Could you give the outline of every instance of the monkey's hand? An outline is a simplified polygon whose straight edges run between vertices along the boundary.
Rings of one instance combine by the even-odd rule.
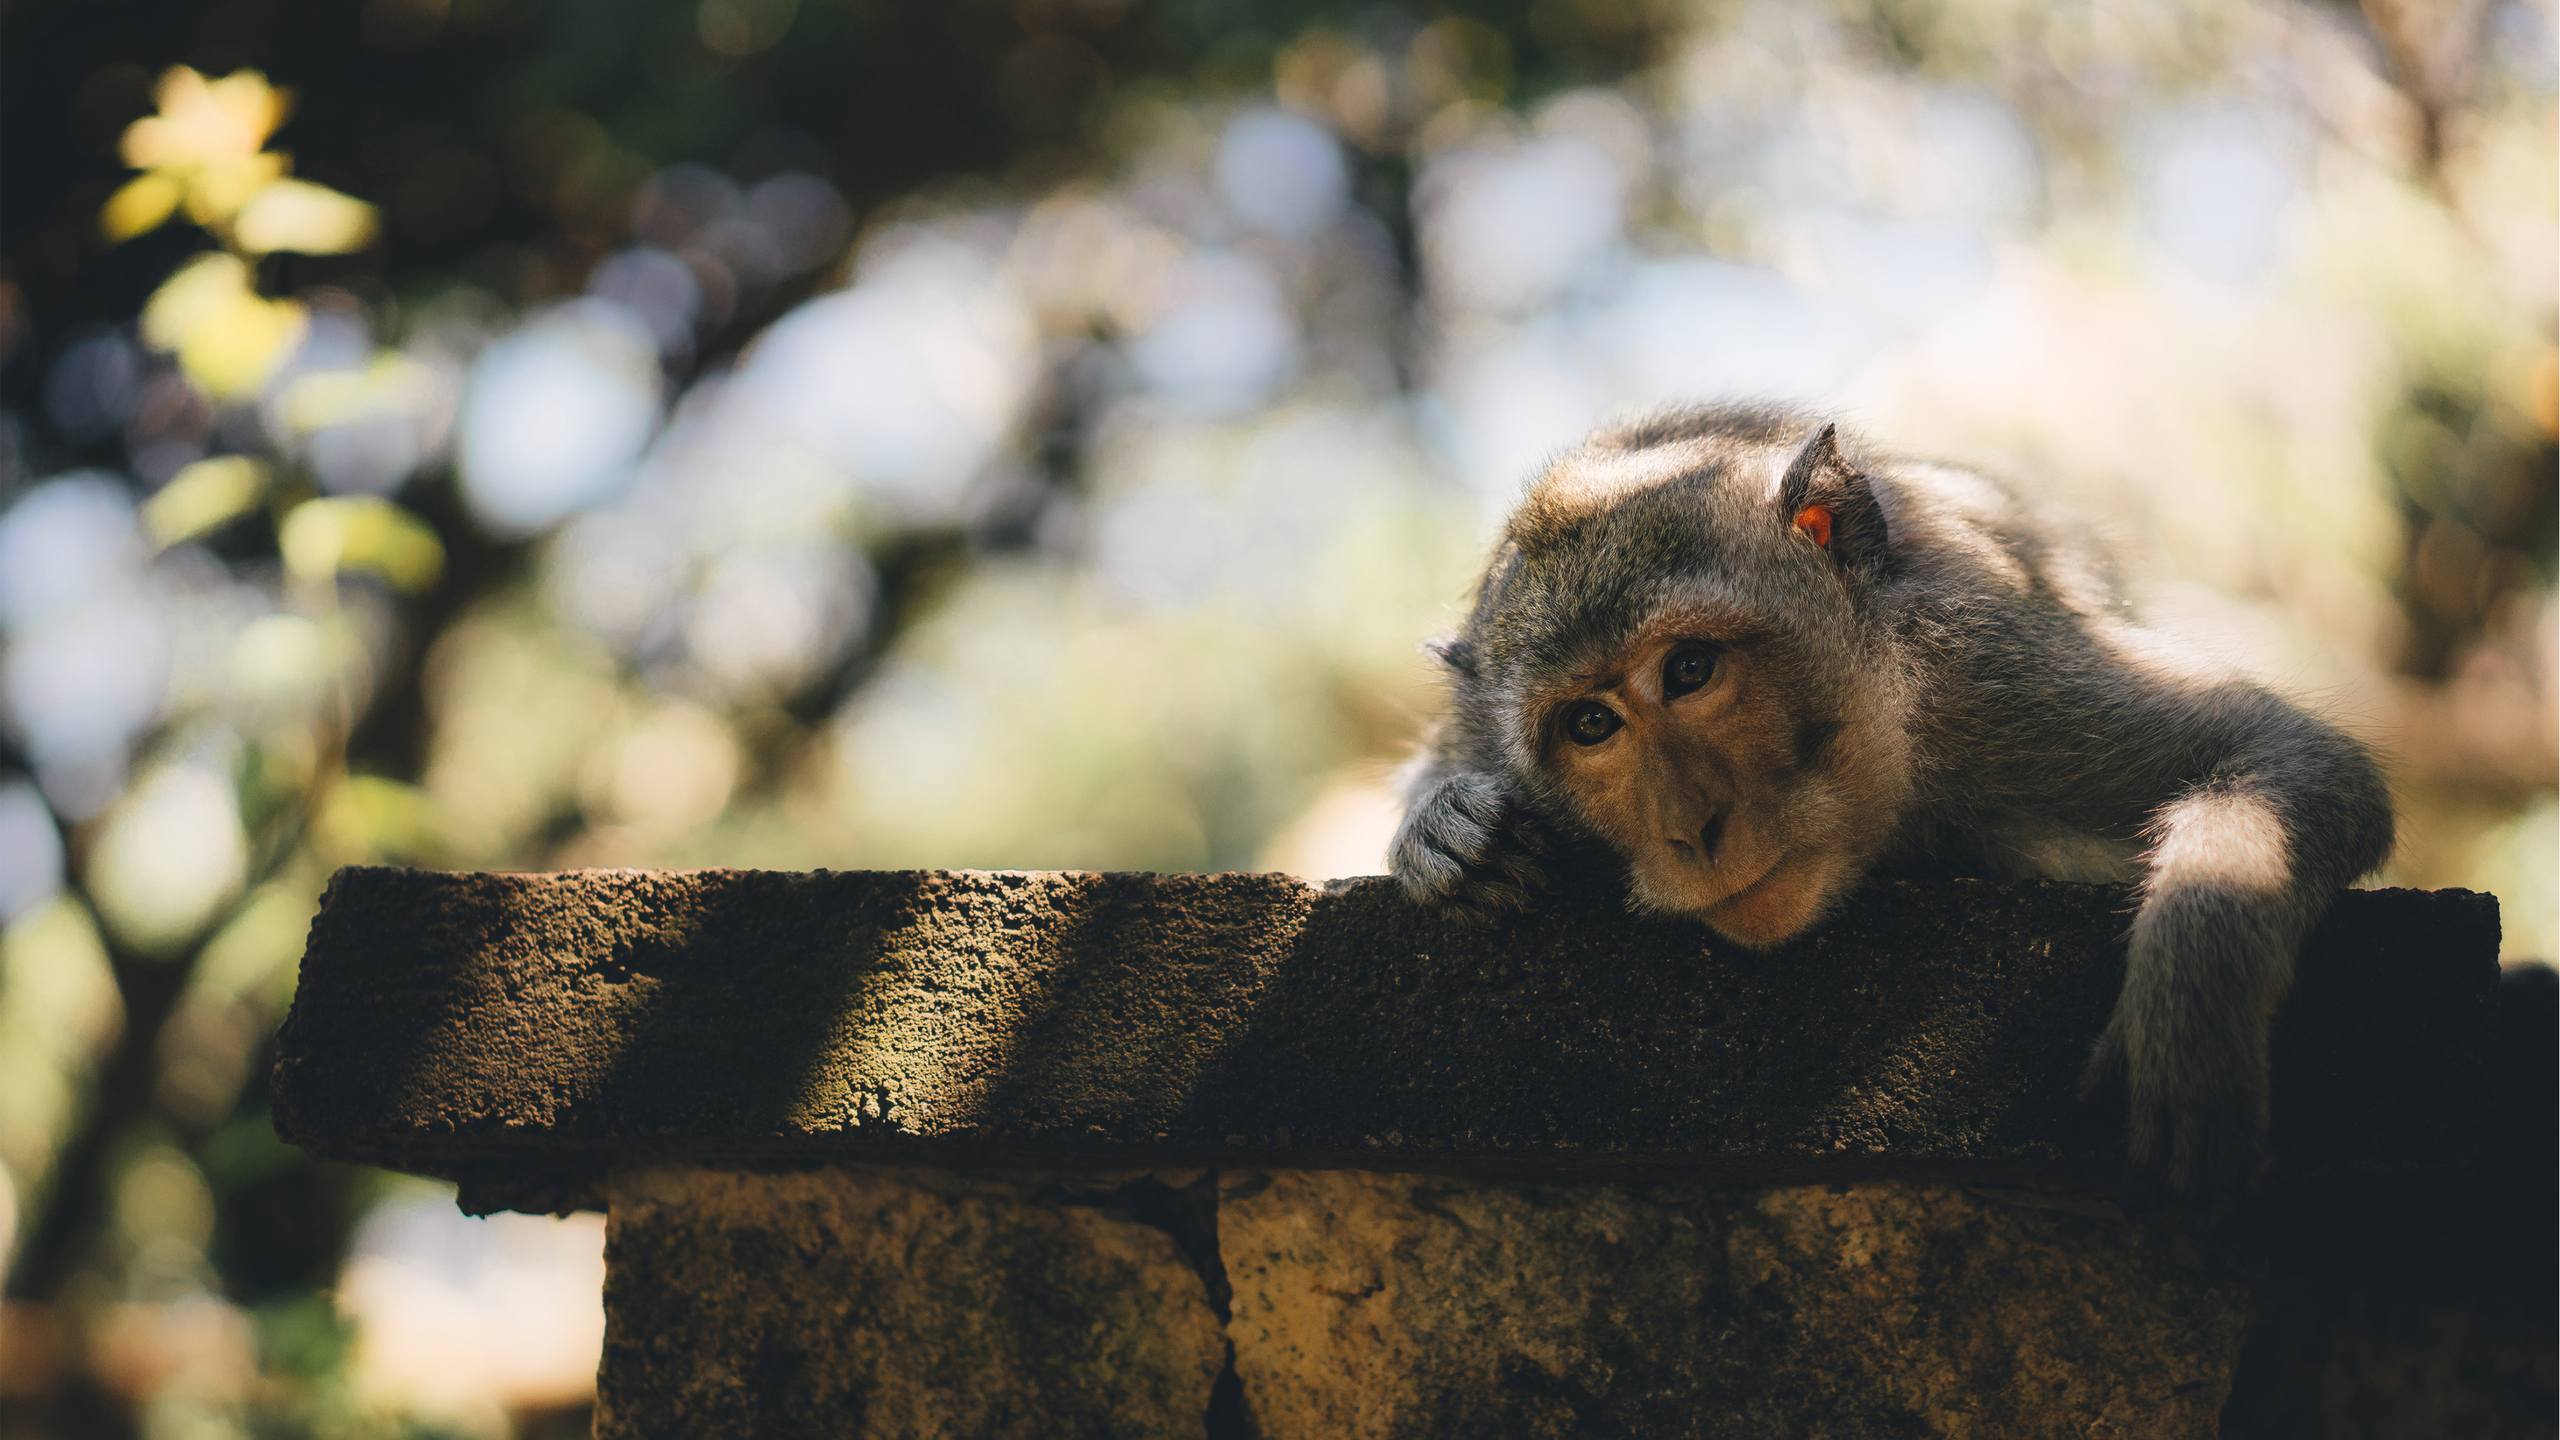
[[[2254,1187],[2265,1165],[2269,1124],[2269,1039],[2276,1009],[2288,986],[2296,953],[2316,911],[2312,897],[2292,881],[2272,809],[2246,792],[2206,792],[2183,800],[2164,811],[2141,902],[2129,934],[2126,974],[2116,1007],[2088,1065],[2083,1092],[2121,1087],[2128,1109],[2128,1154],[2135,1191],[2163,1191],[2182,1204],[2211,1206],[2238,1198]]]
[[[1425,778],[1415,789],[1389,852],[1390,870],[1407,893],[1418,902],[1479,923],[1532,908],[1553,889],[1555,837],[1501,777],[1480,772],[1460,771]]]
[[[2265,1168],[2269,1122],[2267,1044],[2264,1024],[2218,1014],[2178,976],[2179,960],[2137,955],[2116,1010],[2091,1055],[2081,1084],[2084,1098],[2121,1096],[2127,1108],[2129,1189],[2140,1199],[2208,1208],[2238,1199],[2252,1190]]]

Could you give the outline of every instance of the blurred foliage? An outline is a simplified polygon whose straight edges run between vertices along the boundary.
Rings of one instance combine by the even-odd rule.
[[[151,347],[176,354],[184,374],[214,400],[235,400],[255,393],[302,335],[306,318],[299,302],[261,297],[251,286],[247,259],[280,251],[331,254],[358,249],[373,237],[372,208],[320,185],[289,178],[289,156],[264,148],[287,109],[288,97],[251,70],[209,80],[186,66],[175,66],[163,75],[155,93],[158,112],[136,120],[122,133],[122,158],[143,172],[111,195],[100,210],[99,227],[112,242],[154,231],[180,211],[219,238],[232,253],[201,255],[178,269],[143,305],[140,330]]]
[[[313,1163],[273,1140],[260,1082],[319,890],[343,863],[1373,868],[1393,810],[1384,779],[1434,702],[1418,640],[1450,622],[1495,516],[1540,455],[1613,409],[1727,391],[1838,404],[1896,441],[2025,471],[2152,558],[2174,624],[2320,700],[2391,753],[2405,819],[2391,880],[2499,891],[2514,956],[2554,949],[2555,184],[2549,3],[2086,3],[1484,0],[1429,4],[801,0],[104,0],[7,7],[0,330],[0,1435],[547,1435],[582,1430],[599,1237],[587,1222],[461,1221],[434,1187]]]

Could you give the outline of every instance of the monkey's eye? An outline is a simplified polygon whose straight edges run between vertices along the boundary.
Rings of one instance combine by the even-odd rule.
[[[1621,727],[1622,721],[1612,709],[1597,702],[1585,701],[1570,707],[1563,718],[1566,735],[1577,745],[1586,746],[1596,745],[1606,740]]]
[[[1718,661],[1718,653],[1715,647],[1701,642],[1691,642],[1678,646],[1665,661],[1662,680],[1665,699],[1674,698],[1700,689],[1714,677]]]

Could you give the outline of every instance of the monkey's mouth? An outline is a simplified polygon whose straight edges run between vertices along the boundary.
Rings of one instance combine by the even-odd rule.
[[[1704,911],[1711,914],[1729,907],[1745,903],[1761,892],[1780,876],[1791,858],[1791,852],[1781,852],[1752,879],[1704,906]]]
[[[1639,897],[1648,909],[1709,919],[1730,908],[1745,905],[1780,881],[1792,858],[1792,852],[1781,852],[1743,883],[1707,897],[1701,895],[1711,878],[1693,863],[1681,863],[1671,869],[1671,874],[1640,874]]]

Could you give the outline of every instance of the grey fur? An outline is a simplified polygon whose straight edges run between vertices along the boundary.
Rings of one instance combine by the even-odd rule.
[[[2179,1193],[2236,1191],[2255,1180],[2266,1145],[2268,1028],[2305,934],[2334,891],[2381,863],[2393,840],[2388,790],[2364,746],[2253,682],[2201,673],[2132,616],[2105,556],[1989,476],[1869,451],[1812,418],[1767,406],[1726,406],[1669,412],[1601,433],[1548,468],[1512,519],[1461,634],[1448,644],[1450,712],[1413,774],[1390,868],[1418,900],[1478,915],[1535,904],[1560,857],[1596,843],[1555,780],[1528,696],[1671,605],[1711,602],[1747,619],[1796,720],[1798,774],[1779,778],[1803,797],[1784,821],[1871,864],[1927,862],[2010,872],[2053,871],[2063,850],[2120,852],[2140,889],[2122,998],[2088,1066],[2092,1092],[2124,1091],[2136,1171]],[[1835,508],[1839,535],[1828,553],[1789,533],[1788,516],[1810,494]]]

